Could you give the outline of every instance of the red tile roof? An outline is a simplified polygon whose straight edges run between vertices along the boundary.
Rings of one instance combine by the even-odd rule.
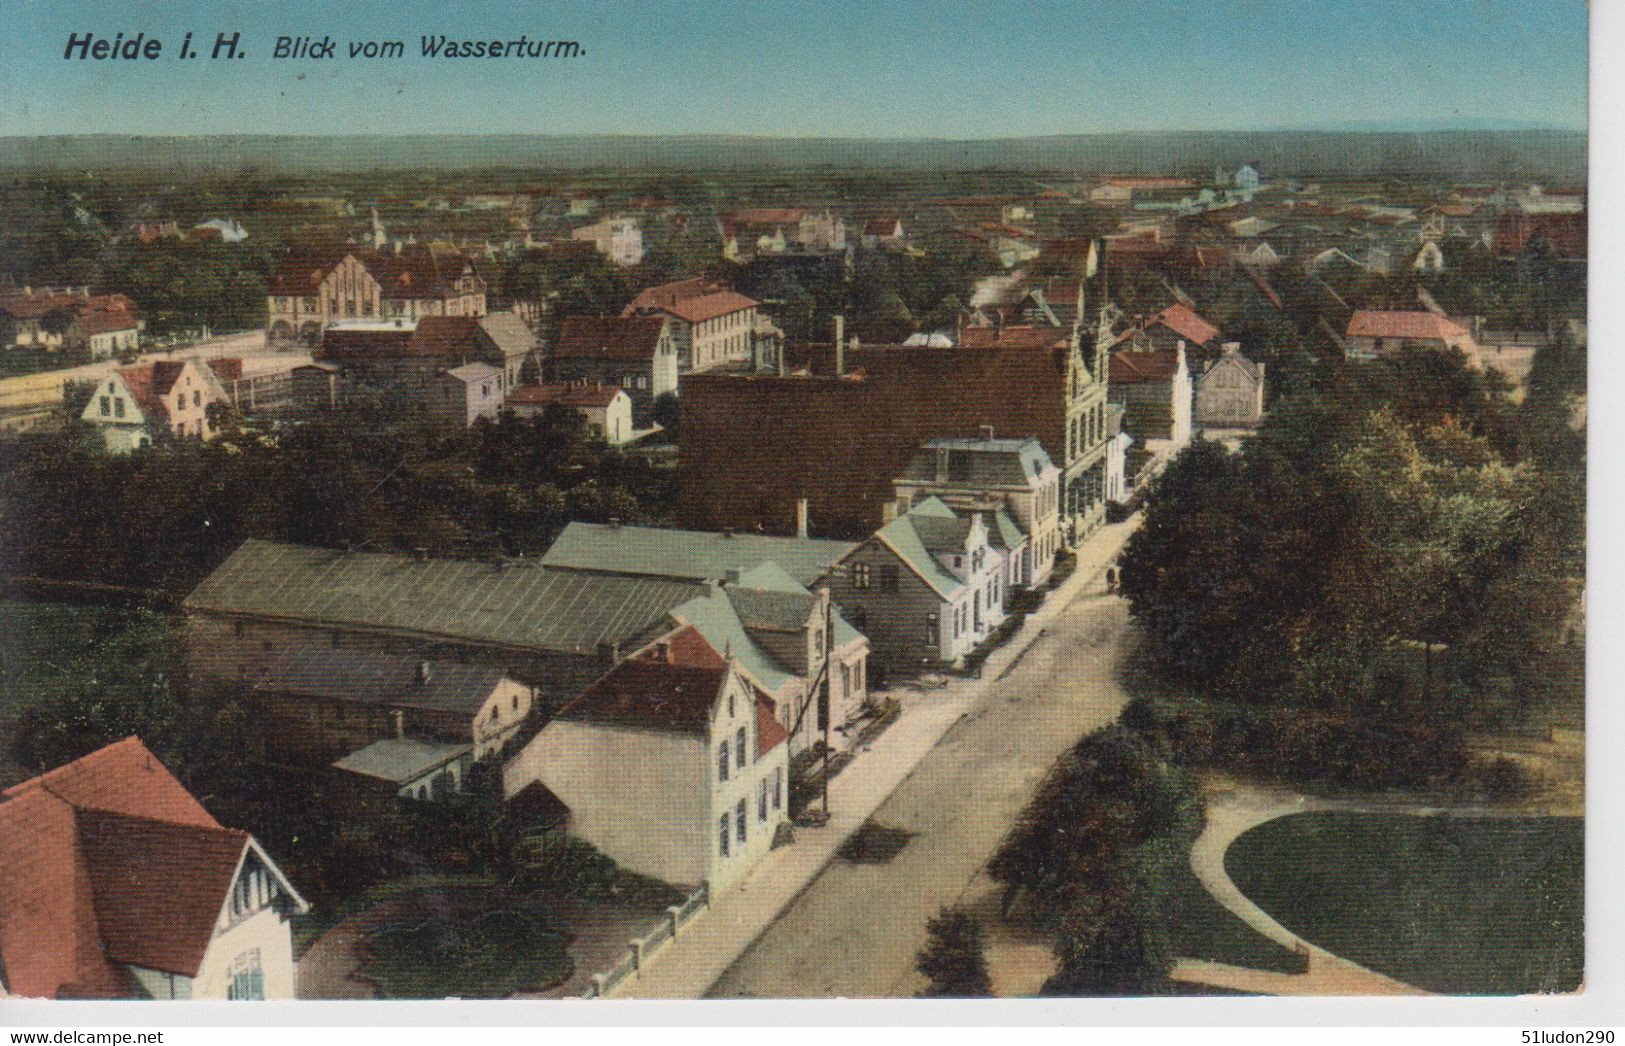
[[[863,228],[863,235],[875,237],[894,237],[901,234],[901,225],[898,219],[893,217],[874,218],[867,221]]]
[[[690,298],[716,293],[725,289],[719,283],[703,278],[693,278],[648,288],[640,292],[621,314],[625,316],[668,309],[677,302]]]
[[[233,382],[241,379],[243,375],[243,364],[241,358],[214,358],[207,361],[207,364],[219,379],[224,382]]]
[[[1161,325],[1165,326],[1190,342],[1197,345],[1206,345],[1220,335],[1219,329],[1183,303],[1177,303],[1168,307],[1148,321],[1147,326]]]
[[[1417,340],[1443,340],[1464,337],[1468,331],[1446,318],[1428,311],[1404,311],[1358,310],[1350,318],[1346,334],[1351,337],[1399,338]]]
[[[662,310],[689,323],[699,323],[754,307],[758,304],[755,300],[732,291],[723,291],[715,293],[684,299],[666,307]]]
[[[220,826],[137,738],[132,737],[0,792],[0,964],[9,992],[25,997],[114,996],[130,994],[129,975],[116,964],[129,963],[194,977],[227,895],[233,873],[250,840],[244,833]]]
[[[650,362],[667,322],[664,316],[639,315],[635,316],[607,317],[572,316],[563,321],[551,353],[554,358],[589,358],[622,360],[628,362]]]
[[[711,712],[729,671],[726,662],[693,626],[684,626],[637,656],[621,662],[556,714],[557,719],[643,727],[685,733],[708,732]]]
[[[587,407],[604,408],[609,406],[622,391],[618,386],[586,383],[560,383],[518,387],[510,391],[506,401],[509,405],[544,406],[555,404],[578,408]]]
[[[1179,361],[1179,353],[1177,349],[1150,351],[1120,351],[1111,356],[1109,368],[1109,382],[1113,385],[1133,384],[1171,381],[1177,373]]]
[[[420,318],[407,346],[408,353],[417,355],[461,356],[477,351],[481,345],[484,335],[479,318],[458,316],[431,316]]]
[[[757,730],[757,758],[764,756],[774,748],[788,739],[788,730],[776,719],[774,702],[765,693],[754,687],[755,695]]]

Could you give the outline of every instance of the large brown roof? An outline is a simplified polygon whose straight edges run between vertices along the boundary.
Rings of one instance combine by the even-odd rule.
[[[690,298],[712,294],[726,289],[719,284],[704,278],[694,278],[651,287],[641,291],[623,311],[621,315],[626,316],[668,309],[677,302]]]
[[[1152,351],[1123,351],[1112,354],[1109,369],[1109,381],[1113,385],[1171,381],[1178,371],[1179,355],[1177,348]]]
[[[1058,462],[1064,453],[1066,352],[999,343],[988,347],[935,348],[862,345],[846,349],[847,377],[832,378],[833,348],[804,345],[813,374],[800,376],[691,374],[683,377],[680,403],[678,522],[693,529],[794,533],[797,499],[809,499],[812,531],[819,537],[864,538],[881,525],[884,506],[893,501],[892,480],[903,474],[920,444],[938,437],[976,437],[989,424],[1002,433],[1033,435]]]
[[[577,316],[565,318],[560,328],[552,352],[553,358],[568,359],[585,358],[621,360],[627,362],[648,362],[652,359],[661,334],[668,320],[659,314],[617,317],[597,317]]]
[[[677,302],[662,310],[690,323],[698,323],[754,307],[758,304],[755,300],[732,291],[723,291],[698,297],[688,298]]]
[[[965,327],[960,332],[960,345],[965,348],[979,348],[1002,347],[1037,349],[1065,349],[1069,345],[1070,333],[1066,328],[1050,326],[992,326],[988,327]]]

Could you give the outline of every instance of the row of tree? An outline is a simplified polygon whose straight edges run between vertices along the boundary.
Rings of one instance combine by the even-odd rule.
[[[183,595],[246,538],[254,537],[316,545],[473,556],[541,553],[569,520],[649,522],[663,520],[676,490],[672,470],[604,446],[571,410],[554,409],[537,419],[510,419],[465,430],[408,425],[382,411],[359,405],[267,436],[230,429],[212,443],[165,439],[134,455],[108,456],[93,432],[33,433],[0,443],[0,574],[145,588]]]
[[[1582,355],[1565,337],[1545,355],[1526,403],[1515,408],[1503,388],[1470,368],[1458,354],[1410,351],[1395,360],[1327,371],[1308,387],[1276,403],[1261,430],[1236,453],[1199,440],[1173,462],[1151,490],[1144,524],[1122,555],[1122,588],[1169,679],[1211,696],[1455,722],[1526,709],[1547,697],[1544,666],[1577,599],[1584,568],[1584,436],[1571,424]]]

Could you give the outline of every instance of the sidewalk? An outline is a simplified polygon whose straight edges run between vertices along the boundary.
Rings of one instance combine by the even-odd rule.
[[[770,853],[743,879],[713,896],[710,908],[611,993],[612,998],[700,998],[779,915],[821,873],[843,843],[889,797],[948,731],[975,708],[991,683],[1007,672],[1039,636],[1046,622],[1054,619],[1080,594],[1100,584],[1102,574],[1140,522],[1138,516],[1101,528],[1078,549],[1075,573],[1048,596],[1040,609],[1029,616],[1021,631],[985,661],[981,679],[956,678],[943,688],[922,694],[904,693],[902,716],[830,783],[831,820],[821,828],[797,828],[795,844]]]

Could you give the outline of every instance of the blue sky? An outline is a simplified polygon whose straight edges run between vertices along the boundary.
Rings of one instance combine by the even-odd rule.
[[[696,133],[973,138],[1161,129],[1265,129],[1346,123],[1500,121],[1579,128],[1585,126],[1587,9],[1582,0],[985,0],[977,2],[886,0],[533,0],[487,5],[368,0],[333,3],[172,0],[9,0],[0,45],[0,134],[105,133]],[[574,60],[448,60],[417,57],[422,33],[468,38],[577,39],[587,54]],[[393,60],[272,61],[276,36],[302,34],[350,40],[402,39],[409,57]],[[120,33],[157,35],[166,47],[159,61],[66,61],[62,56],[69,32]],[[172,58],[188,30],[207,43],[220,31],[242,31],[247,59],[179,61]]]

